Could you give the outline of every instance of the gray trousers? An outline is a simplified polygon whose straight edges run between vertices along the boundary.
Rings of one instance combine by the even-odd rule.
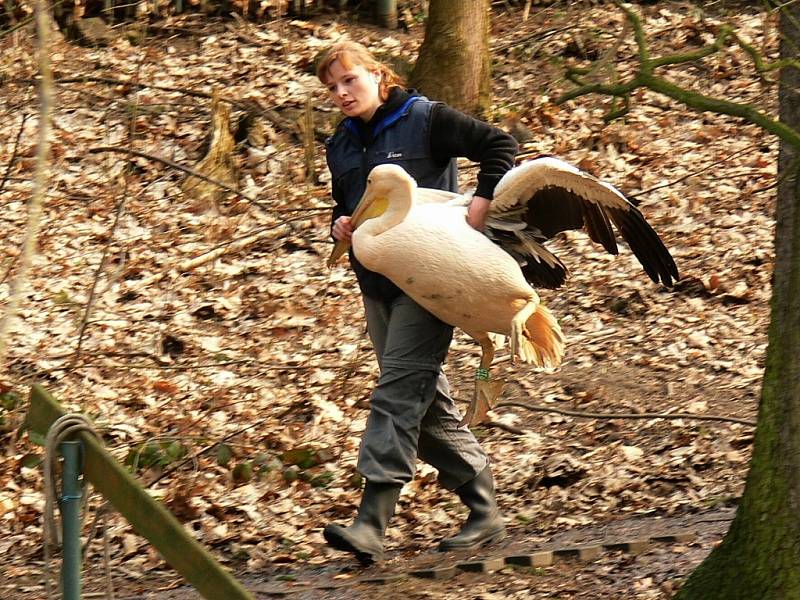
[[[452,337],[453,328],[436,318],[404,294],[389,304],[364,296],[368,332],[374,347],[380,368],[380,377],[371,397],[371,407],[361,445],[357,468],[369,482],[402,484],[412,480],[417,456],[438,470],[440,483],[446,488],[452,490],[475,478],[488,464],[487,456],[467,426],[459,427],[461,416],[449,392],[449,385],[442,369]]]

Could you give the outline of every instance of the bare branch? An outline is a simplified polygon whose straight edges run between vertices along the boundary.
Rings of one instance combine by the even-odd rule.
[[[637,45],[640,64],[644,70],[650,65],[649,50],[647,46],[647,41],[642,22],[638,15],[630,8],[625,4],[619,0],[615,0],[615,4],[624,12],[634,30],[634,35]]]
[[[208,93],[181,87],[155,85],[143,82],[133,81],[128,81],[120,79],[90,75],[79,75],[77,76],[60,78],[55,81],[56,84],[92,82],[97,83],[104,83],[112,85],[116,85],[129,86],[135,88],[145,88],[163,91],[174,92],[194,97],[211,99],[212,95]]]
[[[62,78],[55,81],[59,84],[88,82],[103,83],[114,85],[130,86],[136,88],[146,88],[163,91],[180,93],[194,97],[212,99],[212,94],[186,88],[154,85],[148,83],[127,81],[113,78],[88,75],[66,78]],[[260,107],[253,102],[249,103],[222,97],[219,99],[241,110],[254,110],[261,116],[267,119],[283,131],[294,136],[299,136],[297,124],[290,120],[282,117],[273,109]],[[329,134],[314,128],[314,136],[317,141],[324,142]]]
[[[497,428],[506,431],[515,435],[524,435],[527,430],[516,427],[499,421],[489,420],[482,424],[488,427]]]
[[[723,48],[727,42],[729,37],[735,36],[733,28],[729,26],[723,26],[716,40],[711,44],[692,52],[672,54],[659,58],[650,60],[649,63],[652,69],[668,65],[675,65],[699,60],[718,52]]]
[[[79,329],[73,362],[77,362],[80,358],[82,345],[86,330],[88,326],[91,313],[96,299],[98,282],[107,265],[109,253],[122,213],[127,193],[124,193],[117,203],[113,222],[109,236],[103,249],[101,259],[94,276]],[[127,180],[125,186],[127,189]]]
[[[144,484],[147,487],[151,487],[157,483],[181,468],[188,463],[195,461],[201,456],[207,453],[215,448],[219,445],[249,430],[260,426],[274,418],[270,416],[249,424],[233,432],[228,434],[219,440],[211,443],[197,452],[191,455],[157,475],[152,479]],[[294,409],[293,406],[276,417],[279,422],[283,417]]]
[[[128,178],[124,176],[124,184],[121,196],[117,202],[111,230],[102,252],[101,259],[94,276],[79,329],[75,352],[72,364],[77,363],[80,358],[82,346],[86,330],[89,324],[91,314],[96,298],[99,280],[106,267],[110,251],[123,211],[128,194]],[[128,141],[128,149],[132,148],[136,132],[136,122],[139,110],[139,97],[137,96],[134,101],[130,117],[130,121]],[[139,60],[135,78],[138,80],[143,63]],[[146,52],[143,56],[147,56]]]
[[[643,87],[639,74],[626,83],[615,84],[605,83],[593,83],[584,85],[576,89],[566,92],[554,101],[555,104],[560,104],[584,95],[592,94],[596,94],[621,97],[629,96],[637,87]]]
[[[750,57],[753,62],[756,69],[761,74],[791,66],[792,67],[800,69],[800,61],[792,59],[783,59],[771,62],[765,62],[760,52],[753,46],[747,43],[738,35],[734,34],[737,43]]]
[[[739,40],[730,27],[723,28],[715,43],[695,52],[671,55],[657,59],[650,59],[642,21],[638,14],[625,4],[617,0],[615,2],[622,10],[633,28],[639,52],[639,70],[628,82],[616,84],[608,83],[596,83],[581,85],[576,89],[566,92],[554,101],[557,105],[587,94],[599,94],[625,98],[640,86],[660,93],[680,102],[693,109],[738,117],[774,134],[786,143],[796,148],[800,148],[800,133],[763,113],[750,105],[710,97],[678,86],[661,77],[654,75],[654,69],[660,66],[684,63],[702,58],[722,49],[728,37],[734,37],[752,58],[755,48],[748,49],[743,41]],[[628,110],[624,108],[609,113],[606,118],[611,118],[625,114]],[[768,67],[762,62],[756,64],[757,69]],[[572,81],[577,80],[573,74]]]
[[[785,142],[796,148],[800,148],[800,133],[780,122],[773,119],[749,105],[710,97],[680,87],[661,78],[653,76],[643,76],[643,86],[663,94],[699,111],[706,111],[739,117],[775,135]]]
[[[39,42],[40,100],[39,131],[33,193],[28,206],[28,217],[25,235],[19,257],[19,268],[13,282],[6,313],[0,321],[0,365],[4,362],[9,335],[26,285],[26,279],[35,251],[46,184],[50,146],[49,141],[53,93],[53,84],[49,53],[49,38],[51,25],[46,0],[37,0],[36,5],[36,16],[37,34]]]
[[[622,117],[628,114],[630,109],[630,93],[623,96],[615,96],[612,100],[612,105],[609,111],[604,115],[603,119],[607,123]],[[621,104],[617,104],[621,101]]]
[[[265,235],[273,230],[286,225],[286,221],[276,225],[258,229],[245,237],[237,239],[234,243],[227,244],[206,252],[196,257],[184,261],[177,266],[178,273],[186,273],[198,267],[213,261],[230,252],[241,250],[252,244],[261,240]],[[137,290],[144,289],[154,284],[159,282],[168,275],[169,271],[162,271],[151,276],[136,283],[133,288]]]
[[[506,43],[494,45],[491,46],[491,51],[493,55],[504,51],[516,46],[522,45],[530,41],[540,42],[554,35],[573,29],[575,25],[568,26],[544,31],[537,31],[532,34],[523,37]]]
[[[20,256],[20,253],[17,253],[10,259],[7,267],[3,275],[0,279],[0,286],[7,280],[11,273],[16,263]]]

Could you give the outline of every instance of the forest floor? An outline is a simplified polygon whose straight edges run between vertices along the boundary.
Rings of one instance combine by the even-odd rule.
[[[376,373],[353,276],[344,266],[327,269],[329,198],[322,145],[315,146],[318,183],[308,183],[298,122],[310,98],[317,130],[329,133],[337,117],[309,68],[317,52],[343,34],[363,42],[400,67],[413,61],[423,33],[421,24],[394,33],[329,13],[310,19],[257,23],[186,16],[152,24],[145,30],[121,26],[108,46],[90,49],[56,38],[51,51],[55,83],[52,158],[36,255],[0,379],[0,569],[0,597],[24,600],[44,597],[42,448],[20,431],[30,383],[40,382],[71,410],[90,413],[114,456],[130,464],[151,492],[260,597],[292,589],[298,597],[509,598],[666,598],[723,536],[726,522],[713,519],[734,509],[743,488],[754,430],[750,423],[719,420],[636,418],[644,413],[679,413],[755,420],[768,327],[777,142],[762,131],[732,118],[694,112],[649,90],[634,94],[627,119],[604,123],[609,99],[589,96],[558,106],[552,101],[570,87],[564,69],[608,53],[624,78],[634,70],[636,53],[617,8],[576,4],[534,9],[526,21],[511,4],[493,13],[494,121],[524,138],[523,155],[556,154],[629,193],[672,252],[684,280],[672,290],[652,284],[627,249],[610,258],[579,233],[563,235],[550,246],[573,271],[565,288],[541,293],[568,335],[567,357],[557,373],[542,373],[501,360],[495,372],[508,381],[503,400],[534,404],[539,410],[500,406],[476,433],[493,460],[499,500],[509,526],[509,539],[485,554],[544,543],[672,530],[697,530],[694,541],[658,544],[646,553],[605,552],[600,558],[526,570],[506,568],[491,574],[462,573],[444,581],[407,579],[379,586],[356,583],[359,576],[454,560],[434,552],[436,541],[456,530],[465,512],[424,464],[405,490],[388,534],[388,564],[362,572],[323,543],[322,526],[351,519],[360,496],[354,463]],[[31,195],[39,108],[32,33],[24,30],[1,39],[0,90],[0,199],[0,303],[6,308],[26,225],[26,203]],[[232,101],[234,121],[252,107],[256,126],[237,148],[238,184],[259,206],[231,193],[208,202],[180,189],[184,175],[164,162],[91,149],[115,145],[190,166],[202,158],[214,87]],[[734,22],[741,36],[769,57],[777,55],[776,18],[716,2],[713,14],[684,1],[641,6],[654,56],[710,44],[722,23]],[[121,517],[111,514],[106,532],[117,598],[190,598],[181,580]],[[678,84],[775,113],[777,87],[758,77],[745,51],[729,46],[723,53],[662,73]],[[468,398],[479,348],[459,332],[446,369],[458,398]],[[102,542],[95,538],[88,549],[85,589],[102,597]],[[629,418],[600,419],[557,414],[556,410],[629,414]],[[324,591],[301,585],[325,580],[347,587]],[[463,163],[463,186],[474,185],[475,168]]]

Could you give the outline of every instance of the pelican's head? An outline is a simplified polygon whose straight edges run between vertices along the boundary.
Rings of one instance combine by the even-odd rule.
[[[366,189],[359,204],[359,208],[370,196],[388,196],[408,194],[412,194],[416,186],[416,182],[403,167],[395,164],[382,164],[374,167],[368,176]],[[358,206],[353,216],[359,211]]]
[[[394,164],[382,164],[373,168],[368,177],[365,191],[351,217],[351,223],[354,231],[367,220],[380,217],[386,213],[393,206],[403,205],[408,210],[411,205],[416,187],[416,181],[401,167]],[[337,241],[328,261],[328,266],[332,266],[344,253],[350,245],[348,241]]]

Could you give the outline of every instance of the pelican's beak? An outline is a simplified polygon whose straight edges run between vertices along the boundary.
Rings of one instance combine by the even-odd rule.
[[[351,217],[351,221],[353,232],[363,223],[369,219],[379,217],[385,212],[388,207],[388,198],[385,196],[380,196],[371,191],[368,186]],[[346,240],[339,240],[335,244],[332,252],[327,262],[328,267],[332,267],[335,263],[350,247],[350,241]]]
[[[327,265],[329,268],[333,266],[344,253],[349,249],[350,245],[349,240],[337,240],[335,244],[331,254],[327,261]]]

